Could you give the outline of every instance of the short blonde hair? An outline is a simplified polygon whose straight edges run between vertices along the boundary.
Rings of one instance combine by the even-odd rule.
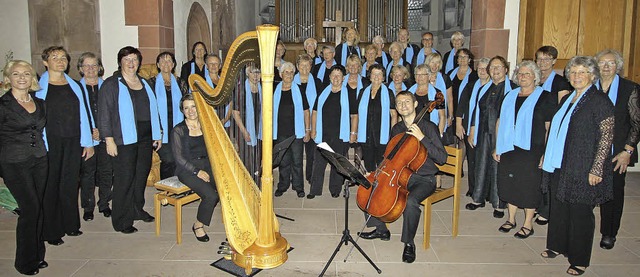
[[[355,37],[354,45],[358,45],[360,41],[360,39],[358,31],[353,27],[349,27],[343,32],[342,37],[342,41],[345,42],[346,42],[346,36],[349,31],[351,31],[355,32],[356,36]]]
[[[347,67],[350,63],[358,63],[356,64],[360,67],[362,67],[362,61],[358,56],[357,54],[352,54],[347,57],[346,63]]]
[[[317,48],[317,40],[314,38],[310,37],[305,40],[303,44],[306,49],[306,46],[311,44],[315,47],[313,48]]]
[[[437,53],[431,53],[427,55],[425,59],[425,64],[429,64],[435,59],[439,60],[439,64],[438,69],[439,71],[441,69],[443,64],[442,59],[442,57]]]
[[[37,91],[41,89],[38,82],[37,77],[35,70],[31,64],[25,61],[21,60],[10,60],[5,66],[3,70],[3,83],[1,88],[3,92],[7,92],[12,88],[11,83],[9,77],[13,68],[18,65],[27,67],[32,76],[31,85],[29,89],[31,91]]]
[[[463,34],[459,31],[457,31],[453,33],[451,37],[451,40],[456,39],[460,39],[464,40],[464,34]]]
[[[405,80],[409,78],[410,76],[410,74],[408,70],[405,66],[401,65],[397,65],[392,67],[390,74],[391,75],[393,76],[395,73],[396,72],[400,71],[404,75],[403,80]]]

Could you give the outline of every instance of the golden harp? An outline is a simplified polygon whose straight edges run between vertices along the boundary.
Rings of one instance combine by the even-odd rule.
[[[272,139],[265,139],[262,143],[262,165],[263,171],[260,190],[243,164],[214,109],[228,103],[234,87],[234,76],[249,63],[261,63],[263,96],[262,102],[263,138],[272,138],[272,104],[275,50],[279,28],[272,25],[257,26],[257,31],[248,32],[241,35],[234,41],[230,48],[222,69],[221,78],[216,88],[212,89],[203,78],[195,74],[189,76],[189,86],[193,92],[200,121],[205,137],[205,141],[217,189],[220,196],[221,210],[227,238],[231,249],[230,259],[249,274],[253,267],[263,269],[274,268],[284,263],[287,259],[288,242],[279,234],[279,225],[273,210]]]

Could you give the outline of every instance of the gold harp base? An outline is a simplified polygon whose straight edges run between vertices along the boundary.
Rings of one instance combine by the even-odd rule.
[[[253,268],[265,269],[269,269],[277,267],[285,263],[288,258],[287,252],[290,247],[286,239],[281,236],[279,232],[275,232],[275,243],[268,246],[260,246],[255,243],[244,251],[244,255],[236,252],[233,252],[232,259],[235,264],[245,269],[245,273],[248,275],[251,273]]]

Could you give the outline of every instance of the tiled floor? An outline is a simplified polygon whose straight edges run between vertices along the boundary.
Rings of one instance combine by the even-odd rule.
[[[504,220],[492,218],[492,209],[488,207],[474,211],[460,210],[460,235],[455,239],[450,236],[452,201],[448,199],[434,205],[435,216],[432,222],[431,249],[418,249],[416,263],[404,264],[401,260],[403,245],[400,241],[401,221],[391,224],[392,238],[388,242],[359,240],[358,243],[380,268],[383,274],[379,275],[355,249],[344,263],[344,259],[351,246],[344,246],[328,269],[326,276],[566,276],[567,260],[561,257],[551,260],[542,259],[539,254],[545,247],[546,227],[535,225],[535,235],[525,240],[516,239],[510,234],[502,234],[496,230]],[[219,244],[225,237],[218,206],[215,211],[212,227],[207,228],[211,241],[207,243],[196,242],[190,229],[196,214],[197,202],[183,207],[183,244],[177,245],[175,241],[174,211],[172,207],[162,208],[162,234],[157,238],[154,233],[154,223],[137,222],[135,226],[141,231],[130,236],[114,232],[109,220],[96,213],[96,220],[82,223],[83,236],[66,238],[63,246],[47,246],[46,259],[51,266],[41,271],[40,276],[226,276],[223,272],[208,265],[220,257],[216,252]],[[293,191],[273,200],[277,214],[294,218],[295,222],[280,220],[282,234],[295,249],[289,253],[289,259],[283,266],[261,272],[256,276],[318,276],[342,236],[344,213],[344,198],[332,199],[326,188],[324,195],[312,200],[297,198]],[[598,247],[600,237],[597,224],[592,257],[592,264],[584,276],[636,276],[640,270],[640,187],[640,173],[628,173],[623,224],[614,250],[605,251]],[[0,219],[0,276],[18,275],[13,266],[16,216],[2,210]],[[349,212],[349,227],[353,235],[360,230],[364,218],[352,199]],[[152,212],[154,188],[147,188],[147,211]],[[419,226],[416,244],[422,241],[422,226]],[[522,225],[523,212],[518,215],[518,225]],[[462,197],[462,206],[468,202],[468,198]],[[466,192],[466,178],[461,191]],[[599,222],[599,213],[596,207],[596,221]],[[452,181],[445,177],[445,186]]]

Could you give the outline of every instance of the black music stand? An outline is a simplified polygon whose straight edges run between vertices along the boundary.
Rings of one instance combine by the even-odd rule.
[[[347,158],[334,152],[330,148],[321,144],[318,148],[321,154],[326,158],[329,163],[335,167],[339,174],[345,176],[347,180],[344,184],[345,214],[343,235],[339,243],[319,276],[323,276],[331,263],[343,245],[347,245],[350,241],[353,245],[366,259],[376,270],[380,274],[382,272],[364,251],[360,247],[352,237],[348,227],[348,208],[350,193],[349,188],[350,186],[361,185],[367,188],[371,188],[371,183],[349,162]]]
[[[285,154],[292,144],[296,137],[293,135],[286,139],[281,142],[280,142],[273,147],[272,162],[272,169],[274,169],[278,167],[282,161],[284,157]],[[291,221],[295,221],[295,219],[277,214],[276,215],[275,213],[276,217],[284,219]],[[260,168],[260,174],[262,171],[262,165]]]

